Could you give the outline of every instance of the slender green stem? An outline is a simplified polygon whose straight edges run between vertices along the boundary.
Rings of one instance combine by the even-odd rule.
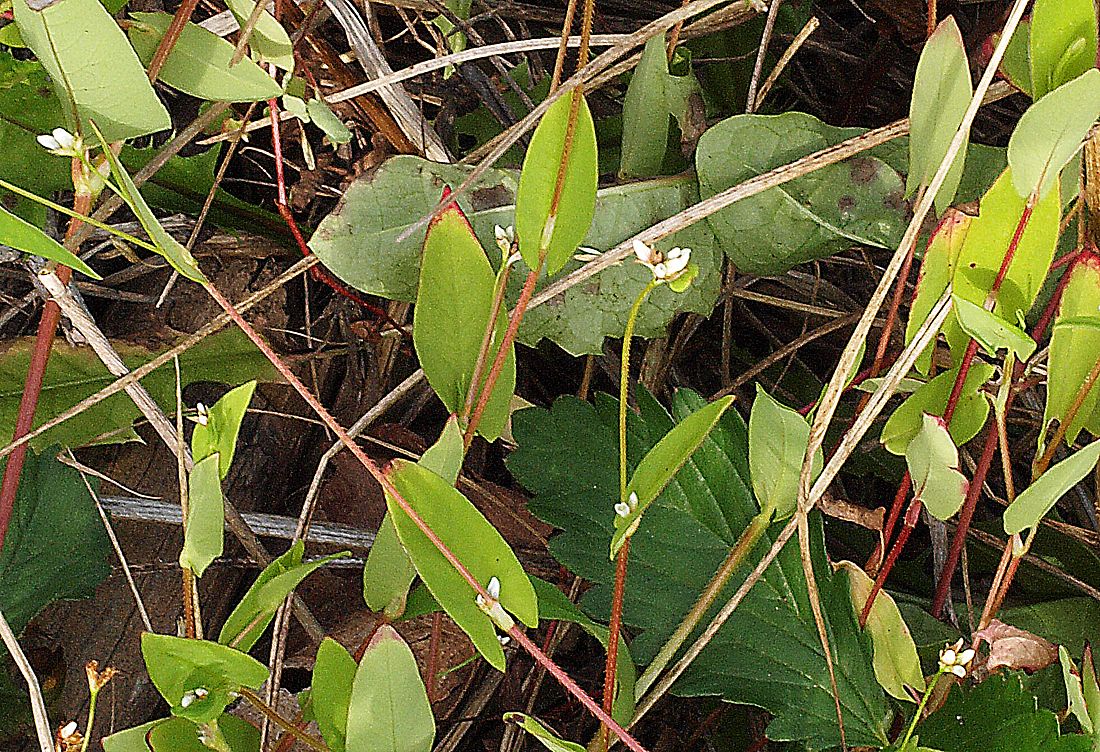
[[[753,517],[693,607],[636,682],[636,694],[641,696],[649,689],[713,604],[732,575],[745,561],[748,555],[755,547],[773,519],[771,510],[761,512]]]
[[[904,738],[898,748],[899,750],[904,751],[911,737],[929,699],[939,679],[946,672],[941,668],[934,677],[930,680],[919,704]]]
[[[632,338],[641,307],[648,295],[659,283],[656,279],[652,279],[640,293],[630,310],[624,332],[622,348],[620,376],[619,415],[619,449],[620,501],[627,501],[626,487],[627,483],[626,421],[629,390],[629,369]]]
[[[151,251],[157,252],[156,246],[90,217],[51,201],[19,187],[0,178],[0,187],[29,200],[34,201],[55,211],[112,234],[127,242]]]
[[[96,708],[99,689],[92,689],[89,698],[89,707],[85,732],[81,745],[80,752],[87,752],[88,746],[93,732]]]

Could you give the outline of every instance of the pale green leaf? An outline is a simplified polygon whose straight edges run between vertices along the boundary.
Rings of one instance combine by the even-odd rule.
[[[17,250],[64,264],[94,279],[103,279],[82,260],[41,230],[15,215],[0,207],[0,244],[9,246]]]
[[[109,146],[95,122],[90,122],[91,128],[95,130],[116,182],[115,186],[120,196],[134,213],[161,255],[183,276],[200,283],[205,283],[206,280],[191,253],[165,230],[144,199],[125,168]]]
[[[322,130],[333,144],[345,144],[350,142],[352,134],[344,122],[337,117],[324,100],[315,98],[310,100],[306,105],[308,114],[315,125]]]
[[[952,280],[957,259],[972,219],[969,214],[949,209],[933,232],[921,262],[915,296],[911,305],[905,335],[906,344],[910,343]],[[922,353],[914,367],[919,374],[928,375],[935,346],[933,341]]]
[[[594,216],[598,173],[596,136],[592,116],[582,92],[571,90],[555,101],[543,116],[532,137],[524,161],[516,197],[515,228],[521,254],[529,269],[544,268],[548,276],[555,274],[562,268],[588,233]],[[579,100],[570,148],[559,190],[559,174],[569,130],[568,125],[575,97]]]
[[[357,668],[355,660],[344,647],[334,640],[327,637],[322,640],[317,652],[310,693],[314,717],[325,741],[332,752],[343,752],[346,748],[346,730],[353,683]]]
[[[49,73],[52,85],[59,100],[69,105],[62,108],[66,123],[55,123],[86,134],[90,120],[95,120],[109,141],[124,140],[171,128],[169,113],[157,97],[139,60],[116,21],[98,0],[60,0],[39,11],[32,10],[25,0],[14,0],[13,5],[16,23],[23,38]],[[78,118],[76,123],[72,118],[74,111]]]
[[[910,110],[910,154],[907,193],[912,194],[920,186],[928,186],[943,160],[968,108],[972,93],[972,83],[963,39],[953,16],[948,16],[928,39],[922,51],[915,75]],[[942,214],[952,202],[963,173],[967,145],[965,139],[935,199],[936,208]]]
[[[932,515],[940,520],[947,520],[958,512],[964,501],[969,485],[966,478],[959,470],[958,450],[948,431],[943,418],[925,413],[920,431],[909,443],[905,452],[906,461],[912,480],[914,498],[920,500]]]
[[[1096,11],[1092,0],[1036,0],[1031,15],[1029,47],[1031,91],[1036,100],[1094,67],[1097,61],[1097,22]]]
[[[993,356],[1001,349],[1011,352],[1022,361],[1026,361],[1035,350],[1037,346],[1034,340],[1018,326],[1012,324],[996,314],[968,300],[954,296],[953,301],[954,310],[959,326],[982,347],[988,355]]]
[[[1060,86],[1036,101],[1021,117],[1009,141],[1008,159],[1016,191],[1022,196],[1027,196],[1036,190],[1043,197],[1057,186],[1059,173],[1081,147],[1087,134],[1100,115],[1100,71],[1090,67],[1087,72]]]
[[[525,624],[534,628],[538,621],[537,600],[530,582],[514,553],[500,534],[470,502],[448,482],[429,470],[404,460],[394,460],[390,477],[397,491],[484,588],[494,576],[500,581],[500,604]],[[476,592],[471,586],[392,498],[387,493],[387,507],[401,541],[430,592],[454,620],[470,637],[474,644],[489,663],[500,670],[504,670],[504,655],[491,620],[476,604]]]
[[[1060,645],[1058,649],[1059,659],[1062,671],[1062,676],[1066,691],[1069,709],[1077,720],[1085,733],[1091,735],[1093,731],[1092,721],[1087,708],[1082,686],[1082,680],[1072,659],[1065,647]]]
[[[151,752],[194,752],[209,752],[210,748],[202,744],[198,726],[192,721],[182,718],[170,718],[151,722],[115,733],[102,739],[103,752]],[[228,747],[228,752],[259,752],[259,730],[253,725],[233,715],[224,714],[216,719],[217,730]]]
[[[446,422],[436,442],[424,452],[418,463],[453,484],[457,482],[465,456],[465,448],[463,444],[463,435],[456,416],[452,415]]]
[[[184,541],[179,557],[180,566],[191,570],[197,577],[201,577],[209,565],[223,552],[224,538],[224,505],[219,474],[219,454],[215,452],[194,464],[189,474],[188,487],[189,508],[187,517],[184,523]]]
[[[1022,19],[1019,24],[1005,51],[999,71],[1011,84],[1024,93],[1031,95],[1032,91],[1032,85],[1030,65],[1030,27],[1031,23],[1029,19]]]
[[[1100,352],[1100,257],[1085,253],[1066,273],[1071,275],[1062,295],[1054,323],[1049,352],[1046,400],[1043,418],[1044,430],[1049,427],[1052,420],[1064,421],[1093,367]],[[1065,433],[1065,441],[1071,445],[1090,421],[1090,416],[1100,416],[1100,386],[1093,384]]]
[[[214,642],[144,632],[141,637],[141,650],[149,676],[157,690],[171,708],[173,715],[197,722],[208,722],[219,717],[241,686],[256,690],[270,676],[267,667],[245,653]],[[207,690],[203,697],[193,693],[196,688]],[[190,693],[191,700],[183,700]]]
[[[1011,535],[1036,526],[1057,501],[1093,470],[1100,458],[1100,439],[1076,452],[1066,459],[1052,466],[1015,498],[1004,513],[1004,531]]]
[[[505,722],[515,724],[532,735],[550,752],[585,752],[586,748],[578,743],[564,740],[537,719],[533,717],[520,712],[508,712],[502,717]]]
[[[270,12],[266,10],[261,13],[249,39],[249,45],[263,60],[272,63],[283,70],[288,72],[294,69],[293,45],[286,31]],[[226,4],[242,28],[253,12],[255,4],[252,0],[227,0]]]
[[[486,255],[466,218],[457,206],[452,205],[431,223],[425,239],[413,326],[413,343],[427,380],[450,412],[457,413],[463,410],[489,320],[496,283],[496,277]],[[477,430],[490,442],[498,438],[505,424],[515,381],[515,352],[510,350]],[[502,310],[498,315],[487,364],[492,364],[507,326],[506,314]],[[486,364],[482,371],[479,387],[483,385],[490,369]]]
[[[383,624],[373,636],[356,672],[352,686],[347,723],[347,749],[377,752],[430,752],[435,738],[435,722],[416,661],[410,648],[391,626]]]
[[[923,414],[943,415],[958,372],[956,368],[940,374],[915,391],[892,414],[883,428],[880,439],[888,451],[897,455],[905,455],[909,442],[921,431],[923,424]],[[974,437],[985,423],[990,407],[988,399],[980,389],[994,375],[994,368],[987,364],[975,361],[966,376],[950,427],[950,434],[956,445],[961,446]]]
[[[192,23],[187,23],[159,73],[159,78],[171,86],[195,97],[212,101],[249,102],[265,100],[280,96],[282,91],[278,84],[254,62],[246,58],[235,65],[230,65],[235,46],[211,32]],[[132,17],[138,22],[129,28],[130,39],[142,61],[148,64],[173,17],[169,13],[133,13]]]
[[[753,489],[762,511],[776,520],[787,519],[796,509],[800,475],[809,437],[809,424],[796,411],[777,402],[758,384],[748,426],[749,463],[751,470]],[[823,464],[823,456],[819,448],[814,458],[813,477],[819,473]]]
[[[733,401],[733,396],[725,396],[703,407],[686,417],[657,442],[637,465],[626,487],[626,495],[636,504],[627,516],[615,515],[615,533],[611,539],[610,556],[615,557],[625,541],[637,527],[638,522],[649,505],[657,498],[699,447]]]
[[[220,454],[219,475],[223,480],[227,477],[233,458],[241,423],[257,385],[257,381],[251,381],[229,391],[214,404],[207,409],[205,422],[199,422],[195,426],[191,441],[192,453],[196,462],[216,452]]]
[[[269,564],[258,576],[244,596],[226,619],[218,636],[218,642],[224,645],[231,645],[242,650],[249,650],[263,634],[282,602],[298,584],[317,569],[335,559],[347,556],[347,551],[303,563],[304,542],[298,540],[289,550]]]
[[[886,692],[896,699],[913,702],[914,698],[907,688],[919,693],[924,691],[925,683],[915,643],[903,619],[893,598],[885,590],[878,592],[868,615],[865,629],[870,634],[874,651],[873,665],[876,679]],[[847,574],[850,595],[854,611],[858,614],[862,612],[875,582],[857,565],[849,561],[841,561],[835,565],[837,569]]]

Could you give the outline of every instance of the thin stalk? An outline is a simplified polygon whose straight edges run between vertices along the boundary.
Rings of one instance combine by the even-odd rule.
[[[498,319],[503,308],[507,281],[510,274],[511,267],[508,263],[508,258],[514,249],[514,243],[505,256],[503,266],[496,279],[493,297],[490,312],[485,329],[463,408],[459,417],[461,422],[467,422],[471,413],[489,354]]]
[[[691,610],[684,618],[675,631],[661,648],[656,656],[636,682],[636,695],[641,696],[649,689],[713,604],[734,572],[742,566],[748,555],[755,547],[770,524],[772,517],[771,512],[762,512],[753,517]]]
[[[568,42],[574,20],[577,0],[569,0],[564,17],[560,44],[559,46],[551,79],[550,89],[550,93],[555,92],[560,84],[567,52]]]
[[[624,541],[616,557],[616,571],[611,612],[609,622],[609,633],[602,699],[602,708],[610,717],[614,704],[619,637],[621,630],[621,623],[629,552],[631,540],[628,536]],[[604,752],[608,750],[610,743],[610,732],[606,726],[602,726],[599,735]]]
[[[904,738],[901,743],[897,748],[899,750],[905,750],[916,727],[940,677],[945,673],[941,668],[934,677],[929,681],[925,691],[912,719]],[[932,2],[929,6],[932,7]]]
[[[87,752],[88,746],[93,733],[98,695],[100,691],[101,687],[90,687],[89,707],[85,732],[81,745],[80,752]]]
[[[266,718],[305,745],[317,752],[329,752],[329,749],[324,742],[298,728],[295,724],[285,718],[269,705],[260,697],[248,688],[242,687],[238,691],[241,696],[250,703]]]

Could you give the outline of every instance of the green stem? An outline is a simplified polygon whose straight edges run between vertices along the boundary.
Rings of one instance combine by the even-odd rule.
[[[743,564],[749,553],[753,550],[772,521],[772,510],[761,512],[753,517],[693,607],[663,646],[636,683],[636,694],[641,697],[655,681],[693,631],[714,602],[734,572]]]
[[[908,744],[911,738],[916,726],[920,719],[927,703],[939,679],[946,672],[941,668],[929,682],[914,715],[909,727],[903,740],[897,749],[903,752]]]
[[[89,742],[92,736],[94,724],[97,700],[99,690],[95,689],[90,692],[88,714],[84,737],[81,746],[80,752],[87,752]]]
[[[158,250],[156,246],[122,231],[116,229],[111,226],[44,198],[8,182],[0,178],[0,187],[24,198],[34,201],[55,211],[112,234],[127,242],[154,252]]]
[[[640,293],[630,310],[624,332],[622,348],[620,377],[619,412],[619,441],[620,501],[627,501],[626,489],[627,485],[627,460],[626,425],[629,384],[629,370],[631,346],[633,335],[640,309],[649,293],[660,283],[656,279],[652,279]]]

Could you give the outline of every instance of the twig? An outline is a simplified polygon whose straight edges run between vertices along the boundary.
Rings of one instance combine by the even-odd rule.
[[[34,723],[38,739],[40,752],[54,752],[53,739],[46,706],[38,679],[28,659],[19,644],[4,615],[0,612],[0,637],[10,653],[28,686],[28,690]]]
[[[757,96],[757,91],[764,61],[782,0],[771,0],[762,33],[747,93],[746,108],[746,113],[750,114],[754,113],[759,105],[759,100]]]
[[[760,89],[755,102],[755,110],[759,110],[772,88],[791,60],[805,42],[820,25],[820,19],[816,16],[812,16],[791,42],[780,58]]]

